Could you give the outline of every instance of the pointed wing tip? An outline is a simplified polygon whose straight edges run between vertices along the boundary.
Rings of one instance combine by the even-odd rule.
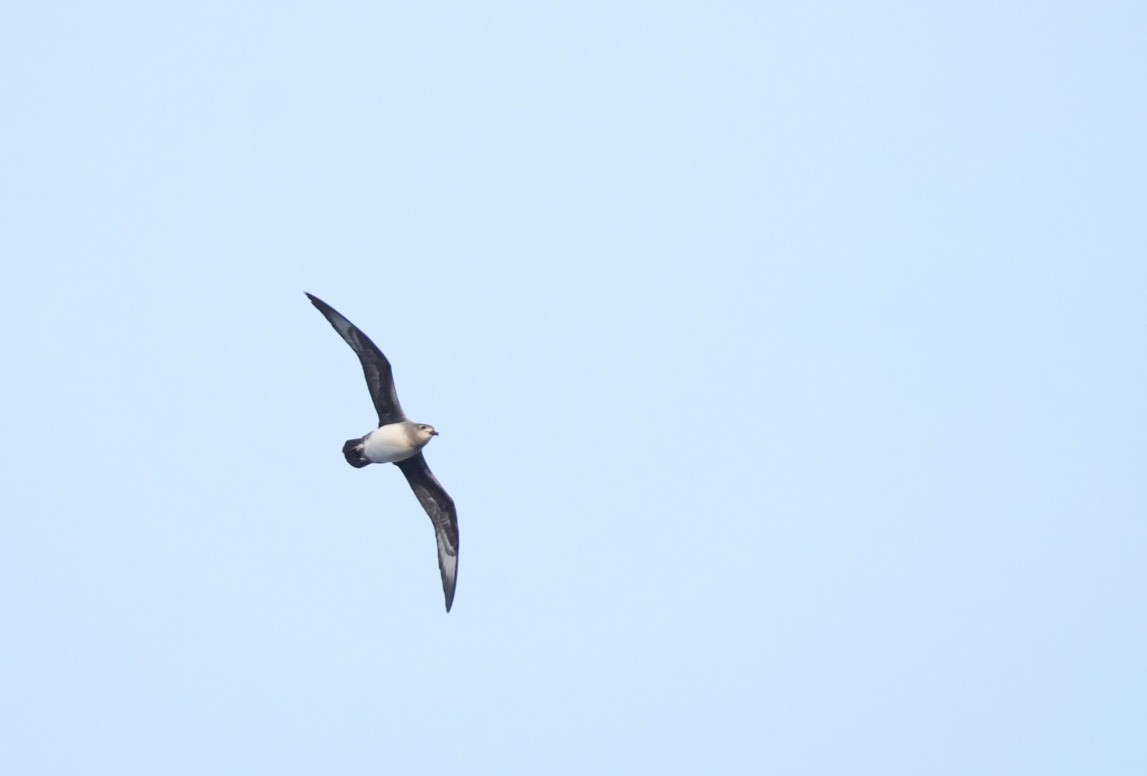
[[[442,579],[445,602],[445,607],[448,614],[451,610],[452,606],[455,597],[457,561],[456,556],[453,556],[453,562],[448,570],[440,565],[440,570],[442,573]]]

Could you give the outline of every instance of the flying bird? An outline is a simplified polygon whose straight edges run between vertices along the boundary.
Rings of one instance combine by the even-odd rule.
[[[393,380],[391,364],[378,347],[358,328],[328,304],[308,292],[307,297],[355,352],[361,363],[371,397],[378,415],[378,427],[359,438],[346,440],[342,452],[350,465],[359,468],[375,463],[394,463],[402,472],[433,524],[437,542],[438,558],[447,612],[451,610],[456,584],[459,538],[455,504],[428,467],[421,449],[438,433],[430,424],[415,423],[406,418],[399,402]]]

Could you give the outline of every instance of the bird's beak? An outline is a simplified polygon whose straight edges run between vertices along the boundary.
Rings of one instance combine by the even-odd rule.
[[[436,436],[440,433],[435,430],[432,430],[431,433],[432,436]]]

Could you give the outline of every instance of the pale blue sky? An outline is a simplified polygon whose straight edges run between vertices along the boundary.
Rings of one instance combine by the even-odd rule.
[[[0,243],[4,259],[0,559],[0,773],[25,775],[382,774],[1142,774],[1147,766],[1147,350],[1147,11],[1141,3],[571,3],[37,2],[0,10]],[[349,468],[340,444],[370,429],[373,413],[354,357],[302,294],[317,293],[363,327],[391,357],[405,409],[441,430],[427,458],[460,507],[461,559],[455,611],[444,614],[430,524],[395,467]]]

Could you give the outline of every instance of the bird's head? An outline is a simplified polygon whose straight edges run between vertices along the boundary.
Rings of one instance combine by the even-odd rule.
[[[419,445],[422,446],[426,445],[432,437],[438,435],[438,433],[432,425],[426,424],[416,424],[415,432]]]

